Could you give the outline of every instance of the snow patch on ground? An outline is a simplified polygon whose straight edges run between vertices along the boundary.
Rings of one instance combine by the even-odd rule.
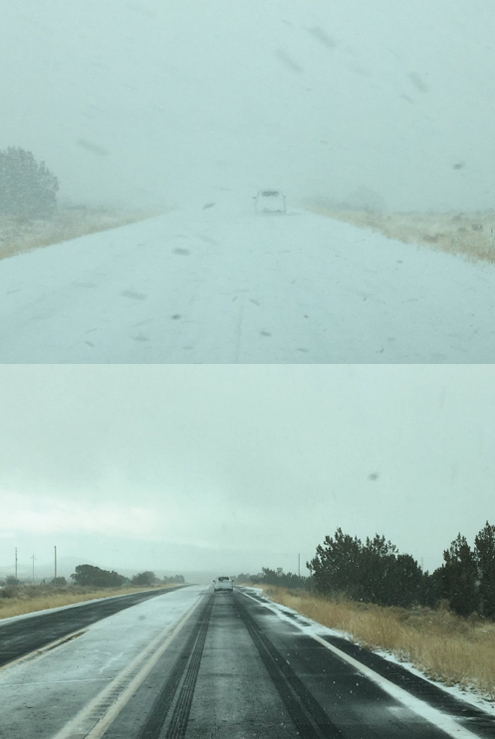
[[[107,230],[148,218],[154,214],[139,212],[133,213],[99,208],[81,207],[59,207],[51,217],[35,219],[16,217],[0,216],[0,260],[38,248],[67,241],[88,234]]]
[[[495,211],[434,213],[384,213],[369,211],[349,210],[319,205],[307,206],[315,212],[383,234],[388,238],[411,244],[423,244],[435,250],[462,256],[472,260],[482,260],[495,263]]]
[[[7,363],[335,363],[482,363],[495,361],[495,267],[489,264],[475,264],[419,246],[407,245],[345,223],[306,212],[289,211],[288,216],[256,216],[250,203],[233,199],[204,209],[204,202],[173,213],[0,261],[0,361]]]
[[[244,592],[262,597],[266,602],[266,607],[273,611],[278,617],[287,622],[296,626],[307,635],[315,635],[320,637],[333,636],[355,643],[353,636],[346,632],[324,626],[288,607],[272,601],[266,596],[261,588],[245,587]],[[453,686],[447,686],[430,678],[423,672],[407,661],[398,659],[394,654],[377,648],[374,652],[385,659],[399,665],[417,676],[422,678],[456,698],[465,701],[482,710],[495,716],[495,703],[473,689],[466,690]]]

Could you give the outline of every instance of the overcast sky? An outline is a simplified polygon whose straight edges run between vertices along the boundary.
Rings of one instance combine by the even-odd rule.
[[[107,568],[192,571],[221,569],[231,574],[280,566],[296,572],[299,552],[303,563],[313,556],[317,545],[337,528],[364,538],[380,532],[431,570],[441,564],[441,554],[460,530],[471,541],[487,520],[495,524],[494,500],[495,466],[495,369],[491,366],[128,366],[38,366],[0,366],[0,568],[12,567],[16,546],[21,566],[30,568],[30,557],[35,553],[37,566],[51,562],[55,544],[60,557],[71,557]]]
[[[493,208],[495,95],[493,86],[495,5],[492,0],[415,0],[409,3],[395,0],[207,0],[18,0],[0,0],[0,95],[2,102],[0,149],[14,144],[31,150],[61,178],[61,196],[84,200],[167,206],[183,203],[194,195],[209,199],[230,192],[245,197],[263,187],[280,187],[291,198],[329,198],[357,203],[364,197],[393,210]]]

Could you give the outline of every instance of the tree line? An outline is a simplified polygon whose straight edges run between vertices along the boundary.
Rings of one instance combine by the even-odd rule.
[[[185,582],[183,575],[177,575],[170,577],[158,578],[153,571],[144,571],[137,574],[130,579],[114,571],[105,570],[93,565],[85,564],[76,566],[71,578],[76,585],[101,588],[107,588],[121,587],[124,585],[151,587],[155,585],[174,583],[181,584]]]
[[[59,182],[57,177],[49,170],[44,161],[37,162],[32,153],[20,147],[11,146],[4,150],[0,151],[0,216],[32,218],[42,218],[50,216],[55,209]]]
[[[237,576],[237,582],[251,582],[255,584],[260,583],[295,589],[306,588],[310,587],[309,578],[299,576],[290,572],[286,573],[276,571],[269,568],[263,567],[261,573],[256,575],[251,575],[246,573],[242,573]]]
[[[474,547],[470,546],[466,538],[459,533],[448,549],[443,552],[443,565],[435,574],[438,580],[438,597],[448,600],[451,609],[460,615],[466,616],[475,612],[490,619],[495,621],[495,527],[487,522],[474,538]]]
[[[413,606],[437,607],[443,601],[456,615],[467,616],[474,613],[495,621],[495,526],[487,522],[475,537],[472,547],[460,532],[443,553],[443,564],[432,573],[424,571],[412,555],[400,553],[395,545],[382,535],[375,534],[373,538],[367,537],[365,541],[345,533],[339,527],[333,536],[326,536],[322,544],[317,546],[314,558],[306,563],[311,576],[305,577],[264,568],[261,574],[253,576],[242,574],[237,579],[292,588],[309,589],[328,597],[342,596],[357,601],[409,608]]]

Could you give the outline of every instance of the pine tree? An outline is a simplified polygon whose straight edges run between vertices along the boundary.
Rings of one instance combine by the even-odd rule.
[[[465,537],[459,533],[448,549],[443,552],[444,565],[437,570],[439,582],[440,597],[445,598],[449,603],[451,609],[459,615],[466,616],[478,610],[479,605],[478,594],[478,574],[474,555]]]
[[[0,153],[0,215],[29,217],[46,217],[52,213],[56,205],[56,196],[59,186],[57,177],[49,170],[44,162],[37,163],[32,153],[19,147],[10,147]]]
[[[479,610],[480,614],[491,619],[495,619],[495,526],[491,525],[487,521],[484,527],[475,537],[474,558],[476,564],[479,587]]]
[[[343,533],[341,528],[337,528],[334,537],[326,536],[323,545],[317,545],[315,558],[306,564],[312,575],[315,587],[318,592],[329,595],[339,593],[346,593],[349,597],[359,599],[360,595],[359,569],[362,544],[360,540]]]

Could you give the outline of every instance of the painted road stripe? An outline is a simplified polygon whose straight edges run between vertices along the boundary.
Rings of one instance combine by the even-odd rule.
[[[113,722],[132,696],[187,622],[203,599],[199,598],[170,632],[170,626],[163,631],[125,668],[117,675],[107,687],[93,699],[68,723],[51,739],[99,739]]]
[[[280,615],[286,620],[297,627],[303,632],[340,658],[351,665],[362,674],[381,688],[394,698],[412,711],[443,731],[454,739],[479,739],[479,736],[460,725],[455,719],[428,704],[374,671],[317,635],[307,632],[304,626],[297,624],[294,620],[283,615],[280,609],[273,607],[271,603],[266,604],[244,592],[241,594],[249,598],[258,604],[266,607]]]

